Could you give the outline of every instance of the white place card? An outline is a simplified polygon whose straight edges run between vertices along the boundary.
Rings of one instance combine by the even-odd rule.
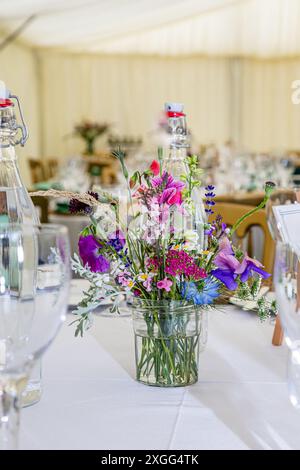
[[[276,220],[278,229],[281,235],[283,242],[292,245],[300,247],[300,204],[291,204],[287,205],[274,206],[273,209],[274,215]]]

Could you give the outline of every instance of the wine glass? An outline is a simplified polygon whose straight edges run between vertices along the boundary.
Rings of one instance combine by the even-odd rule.
[[[46,225],[36,226],[5,223],[0,225],[0,450],[17,449],[19,421],[19,415],[21,396],[27,382],[31,370],[36,362],[42,355],[54,339],[65,317],[68,298],[70,271],[69,263],[70,255],[68,235],[66,228],[58,225]]]
[[[285,339],[287,345],[290,351],[288,366],[288,386],[290,399],[293,405],[300,408],[300,262],[299,247],[291,247],[278,240],[276,248],[276,257],[274,275],[274,281],[276,296],[281,323],[284,331]]]

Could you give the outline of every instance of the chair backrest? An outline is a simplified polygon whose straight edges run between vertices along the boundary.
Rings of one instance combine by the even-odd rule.
[[[48,223],[49,221],[49,217],[48,219],[49,213],[49,207],[48,198],[41,196],[32,196],[31,198],[34,205],[34,206],[39,208],[39,214],[40,222],[43,223]]]
[[[47,168],[48,177],[50,178],[54,178],[57,175],[59,166],[58,161],[56,158],[47,158],[46,162]]]
[[[236,232],[236,237],[240,240],[244,239],[246,236],[251,234],[251,229],[254,227],[260,227],[263,232],[264,236],[263,252],[261,261],[268,272],[272,273],[273,269],[275,249],[275,245],[270,233],[267,222],[265,210],[261,209],[246,219],[238,228]],[[231,228],[237,220],[252,209],[253,209],[253,206],[242,205],[229,203],[217,203],[215,207],[215,214],[221,214],[223,221]]]
[[[216,202],[229,203],[242,205],[257,206],[263,199],[265,194],[262,190],[258,192],[242,193],[226,194],[218,196],[215,198]]]
[[[32,184],[35,184],[39,182],[44,181],[47,179],[42,161],[43,160],[30,158],[28,160],[31,176]]]

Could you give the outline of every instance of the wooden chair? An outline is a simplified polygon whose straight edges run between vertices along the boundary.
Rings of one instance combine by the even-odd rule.
[[[281,346],[283,341],[284,336],[284,332],[282,327],[281,324],[279,315],[277,315],[275,325],[272,341],[272,344],[275,346]]]
[[[49,216],[49,207],[48,198],[41,196],[32,196],[31,198],[34,205],[34,206],[39,208],[39,214],[40,222],[43,223],[48,223],[49,221],[48,214]]]
[[[56,158],[47,158],[46,162],[48,177],[50,179],[56,177],[56,174],[57,176],[59,166],[58,161]]]
[[[239,192],[232,194],[227,194],[221,195],[216,197],[216,202],[223,202],[235,204],[254,206],[257,206],[263,200],[265,193],[262,191],[256,191],[254,192],[248,192],[250,193],[243,192]]]
[[[245,220],[239,227],[236,232],[236,236],[240,241],[250,234],[253,227],[260,227],[264,235],[264,246],[262,260],[260,260],[268,272],[273,273],[274,258],[275,252],[275,244],[272,238],[268,227],[265,210],[260,210]],[[216,203],[215,210],[215,214],[219,214],[223,217],[223,221],[230,227],[242,216],[254,208],[252,206],[242,205],[231,203]],[[283,335],[283,331],[281,327],[279,317],[277,316],[276,322],[273,335],[272,344],[278,346],[282,344]],[[252,238],[248,238],[248,243],[252,242]]]
[[[87,155],[89,156],[84,155],[83,158],[87,163],[88,167],[88,171],[90,174],[93,167],[97,167],[99,170],[99,175],[102,185],[108,185],[117,182],[117,173],[118,169],[117,160],[108,152],[98,152],[94,155]]]
[[[113,184],[117,183],[118,179],[117,178],[117,162],[113,161],[111,165],[108,167],[104,167],[102,171],[101,178],[102,184],[107,185]]]
[[[35,184],[42,181],[45,181],[47,178],[43,164],[41,159],[37,159],[29,158],[28,161],[29,166],[31,175],[32,184]]]

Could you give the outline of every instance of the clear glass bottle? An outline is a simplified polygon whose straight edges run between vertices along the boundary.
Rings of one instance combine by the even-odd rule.
[[[10,93],[6,88],[4,82],[0,81],[0,224],[7,223],[39,224],[39,219],[30,197],[22,181],[19,171],[17,161],[17,156],[15,150],[16,145],[24,146],[28,136],[27,129],[24,120],[18,97]],[[41,394],[41,366],[38,362],[33,369],[31,378],[23,395],[23,405],[28,406],[39,401]],[[15,104],[16,102],[21,120],[21,126],[17,121],[15,113]],[[32,284],[28,278],[27,283],[28,295]]]
[[[178,103],[165,103],[165,110],[167,114],[170,139],[168,155],[164,160],[163,168],[176,179],[181,179],[182,176],[188,175],[188,169],[186,161],[189,142],[188,133],[186,123],[186,116],[183,112],[183,105]],[[205,249],[205,242],[204,225],[207,221],[201,191],[198,187],[195,187],[192,192],[193,210],[187,207],[187,213],[183,216],[179,214],[174,214],[175,231],[195,231],[198,236],[198,243],[199,249]]]

